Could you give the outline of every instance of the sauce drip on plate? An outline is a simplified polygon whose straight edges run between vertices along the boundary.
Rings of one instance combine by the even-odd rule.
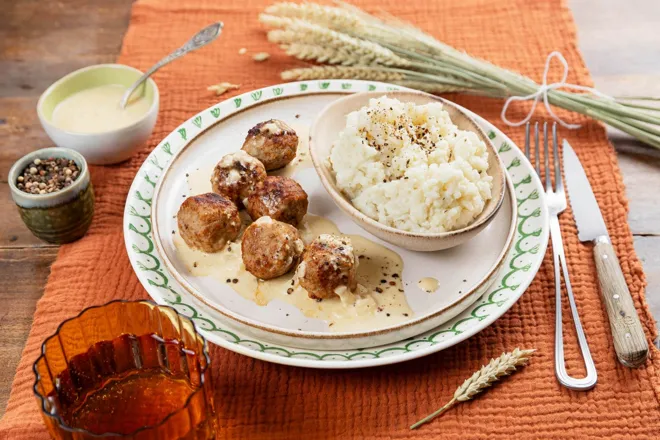
[[[432,293],[436,291],[438,289],[439,283],[437,279],[432,277],[424,277],[419,280],[417,284],[419,288],[428,293]]]
[[[278,278],[266,281],[258,279],[246,271],[242,261],[240,239],[228,244],[221,252],[209,254],[189,248],[177,233],[173,236],[177,254],[192,276],[210,276],[225,284],[245,298],[263,306],[276,299],[291,304],[300,310],[305,316],[326,321],[331,331],[335,332],[372,330],[389,326],[408,320],[414,314],[406,302],[401,275],[404,261],[395,252],[359,235],[349,235],[359,262],[357,273],[359,286],[356,292],[346,292],[340,297],[319,301],[309,298],[307,292],[296,283],[293,271]],[[302,239],[306,244],[323,233],[342,234],[332,222],[322,217],[307,214],[299,228]]]

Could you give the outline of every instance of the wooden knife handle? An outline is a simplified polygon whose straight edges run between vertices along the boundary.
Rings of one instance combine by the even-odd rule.
[[[613,247],[607,238],[595,240],[594,256],[597,269],[601,293],[604,301],[611,328],[615,350],[621,363],[629,367],[638,367],[645,362],[648,354],[648,347],[647,340],[637,313],[618,260]]]

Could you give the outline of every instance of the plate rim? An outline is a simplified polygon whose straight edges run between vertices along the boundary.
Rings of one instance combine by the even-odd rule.
[[[205,297],[205,295],[189,283],[182,273],[177,269],[164,249],[163,239],[165,235],[160,230],[158,222],[158,206],[163,187],[171,170],[175,167],[177,159],[207,132],[217,126],[244,112],[259,106],[271,104],[284,99],[290,99],[292,96],[276,96],[269,99],[258,102],[241,110],[217,119],[189,139],[178,151],[174,153],[168,163],[163,169],[152,194],[151,218],[153,242],[164,265],[170,274],[184,290],[213,310],[241,324],[281,336],[310,340],[347,340],[385,335],[424,323],[461,306],[461,311],[470,306],[465,303],[478,290],[493,280],[504,264],[513,244],[517,227],[518,211],[516,206],[515,191],[510,177],[505,171],[505,190],[500,202],[507,196],[511,204],[511,217],[506,239],[495,260],[478,279],[477,283],[463,293],[453,302],[440,309],[429,312],[400,323],[375,330],[356,332],[340,332],[296,331],[260,322],[239,314]],[[307,94],[304,96],[327,95],[350,95],[339,90],[325,93],[317,92]],[[468,110],[455,103],[447,101],[462,110]],[[436,325],[442,325],[445,321]]]
[[[531,193],[522,201],[516,198],[519,205],[526,200],[539,199],[534,213],[524,218],[537,217],[539,222],[536,230],[529,234],[521,230],[523,220],[519,220],[518,230],[526,236],[535,235],[540,237],[534,251],[524,250],[525,254],[541,254],[524,270],[529,273],[517,286],[502,286],[511,290],[511,295],[486,316],[478,319],[478,324],[461,331],[444,341],[428,341],[431,345],[415,349],[392,347],[373,353],[374,358],[358,359],[341,354],[345,351],[313,350],[323,354],[301,351],[291,354],[287,349],[298,350],[292,347],[282,348],[289,356],[269,352],[278,348],[249,339],[242,339],[231,331],[237,330],[229,325],[228,330],[216,327],[214,323],[188,304],[171,302],[167,299],[167,292],[178,295],[168,284],[164,274],[158,270],[158,264],[151,268],[145,267],[138,257],[144,254],[149,255],[149,244],[150,225],[145,217],[138,212],[138,208],[147,211],[149,187],[156,186],[152,179],[158,179],[158,152],[170,154],[171,143],[180,137],[186,140],[186,129],[192,129],[200,123],[203,115],[210,113],[215,117],[221,112],[220,106],[233,101],[239,108],[241,99],[258,96],[271,90],[274,95],[282,94],[284,88],[295,89],[287,93],[292,97],[310,94],[309,87],[318,87],[319,91],[346,90],[350,93],[351,89],[391,91],[406,89],[400,86],[374,81],[350,80],[321,80],[287,83],[270,86],[236,96],[203,110],[182,123],[162,139],[146,158],[137,172],[129,191],[125,204],[123,228],[125,243],[131,265],[144,289],[157,303],[188,307],[196,321],[197,328],[209,341],[232,351],[258,359],[285,365],[327,369],[358,368],[390,364],[417,358],[445,349],[465,340],[489,326],[513,306],[531,283],[543,262],[543,256],[548,245],[548,234],[547,207],[541,183],[532,166],[516,146],[514,160],[516,166],[524,164],[524,168],[529,174],[524,177],[525,182],[514,182],[514,186],[524,183],[532,188]],[[491,123],[466,109],[469,114],[478,122],[486,125],[488,135],[493,138],[500,136],[502,141],[499,153],[516,145],[507,136]],[[128,236],[131,231],[146,240],[147,249],[139,249],[137,236]],[[384,351],[403,351],[400,355],[380,357]],[[261,345],[263,352],[240,344],[240,343]],[[144,228],[136,219],[137,227],[130,223],[136,216],[145,222]],[[200,322],[208,322],[215,328],[210,330],[201,327]],[[147,276],[147,272],[155,272],[157,283]],[[345,358],[338,360],[326,360],[325,356],[337,356]],[[431,339],[441,332],[439,327],[432,330]],[[234,336],[234,341],[223,338],[222,333]],[[469,317],[456,322],[454,326],[473,319]],[[307,355],[312,358],[295,357]],[[192,297],[194,306],[199,306]],[[486,292],[490,296],[496,292]],[[224,328],[226,323],[220,320]]]

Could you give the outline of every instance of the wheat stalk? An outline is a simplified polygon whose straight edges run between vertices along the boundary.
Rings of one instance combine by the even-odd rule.
[[[396,84],[407,88],[419,90],[427,93],[436,94],[458,92],[469,92],[474,90],[468,88],[455,86],[451,86],[432,82],[419,81],[411,80],[398,80],[394,81],[390,81]]]
[[[325,79],[355,79],[384,82],[400,85],[404,87],[425,91],[429,93],[470,92],[475,92],[465,85],[455,84],[451,84],[451,80],[447,79],[448,84],[442,84],[437,82],[427,81],[423,81],[424,77],[419,77],[418,73],[405,71],[383,67],[359,66],[316,66],[312,67],[292,69],[281,72],[282,79],[288,81],[295,81]]]
[[[390,50],[375,43],[346,35],[321,26],[298,19],[293,19],[281,29],[275,29],[268,32],[268,40],[286,48],[294,44],[301,44],[318,47],[327,50],[334,50],[337,54],[333,57],[350,59],[352,64],[367,65],[379,65],[403,67],[410,66],[411,62],[397,55]]]
[[[339,7],[335,7],[310,3],[303,3],[299,4],[290,2],[275,3],[264,11],[271,17],[264,17],[261,21],[272,27],[283,27],[288,20],[299,19],[354,36],[362,38],[375,38],[393,43],[401,42],[402,35],[398,32],[394,32],[382,21],[346,3],[335,0]]]
[[[469,88],[408,79],[408,75],[397,72],[381,68],[361,66],[357,67],[339,66],[315,66],[315,67],[292,69],[281,72],[281,78],[286,81],[297,81],[327,79],[357,79],[369,81],[387,82],[409,88],[437,94],[443,93],[460,92],[471,92]]]
[[[285,45],[283,43],[281,46],[286,52],[289,55],[302,60],[312,61],[316,61],[320,63],[333,64],[338,64],[347,66],[354,65],[380,65],[377,61],[365,56],[360,52],[321,46],[310,44],[293,43]]]
[[[493,359],[486,365],[476,372],[459,387],[455,392],[452,399],[444,406],[428,416],[412,425],[410,428],[415,429],[439,416],[452,407],[458,402],[463,402],[469,400],[479,393],[486,389],[501,378],[509,375],[516,371],[518,367],[526,365],[530,356],[535,350],[522,350],[515,348],[511,353],[503,353],[498,359]]]
[[[320,66],[315,67],[294,69],[283,71],[281,74],[282,79],[288,81],[293,81],[323,79],[356,79],[386,82],[390,82],[403,81],[406,77],[404,74],[376,68],[368,67]]]
[[[345,55],[332,48],[328,48],[315,45],[293,43],[293,44],[281,46],[286,52],[289,55],[302,60],[308,60],[316,61],[320,63],[335,64],[350,65],[357,64],[357,61],[354,57]]]
[[[299,19],[338,31],[350,31],[362,27],[363,23],[355,15],[344,9],[337,7],[324,6],[312,3],[304,3],[300,4],[289,2],[284,2],[280,3],[276,3],[266,8],[264,12],[272,17],[278,17],[284,19]]]
[[[452,91],[468,91],[477,92],[476,88],[471,84],[451,76],[444,76],[441,82],[438,77],[419,72],[381,66],[316,66],[314,67],[293,69],[281,72],[281,77],[285,80],[332,79],[356,79],[389,82],[413,88],[420,84],[421,90],[434,91],[438,93]],[[492,96],[498,96],[495,91]],[[478,91],[483,94],[483,90]]]
[[[261,13],[259,16],[259,21],[266,25],[268,27],[276,29],[280,29],[292,24],[294,19],[277,15],[273,15],[265,13]]]

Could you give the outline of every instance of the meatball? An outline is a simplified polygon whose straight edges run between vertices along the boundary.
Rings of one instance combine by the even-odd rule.
[[[189,247],[210,253],[220,251],[227,242],[236,239],[240,232],[241,222],[236,205],[224,197],[213,192],[189,197],[183,202],[178,211],[177,218],[179,233]]]
[[[298,281],[301,286],[306,289],[310,298],[317,299],[331,298],[338,295],[343,288],[353,291],[357,286],[357,280],[356,276],[358,261],[355,256],[351,241],[346,237],[328,234],[322,234],[305,248],[297,273]]]
[[[308,198],[307,194],[299,184],[294,180],[290,178],[279,176],[268,176],[262,181],[258,183],[254,191],[248,196],[246,206],[247,212],[254,221],[263,216],[268,216],[275,220],[281,221],[292,225],[297,226],[307,212],[308,202]]]
[[[268,171],[277,169],[283,167],[292,161],[296,155],[298,143],[298,137],[295,131],[285,123],[279,120],[272,119],[267,121],[259,123],[249,130],[243,145],[242,149],[254,157],[260,160]]]
[[[266,280],[278,277],[288,272],[297,265],[304,248],[304,245],[296,228],[286,223],[274,220],[266,216],[260,218],[249,226],[244,232],[241,245],[243,262],[247,271],[259,278]]]
[[[266,178],[266,171],[264,165],[257,159],[251,156],[242,149],[234,153],[226,155],[220,160],[214,169],[211,179],[212,188],[214,192],[222,195],[238,205],[236,206],[242,206],[242,202],[254,189],[257,183]]]

